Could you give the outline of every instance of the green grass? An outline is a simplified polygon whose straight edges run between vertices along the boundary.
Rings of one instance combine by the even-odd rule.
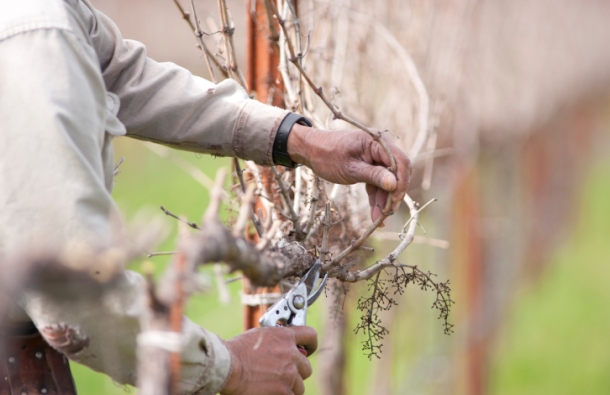
[[[610,393],[610,185],[610,165],[606,164],[594,170],[588,180],[582,201],[581,214],[573,238],[556,253],[549,270],[539,284],[524,288],[515,301],[511,316],[505,328],[496,356],[491,378],[492,394],[512,395],[545,394],[585,394],[589,395]]]

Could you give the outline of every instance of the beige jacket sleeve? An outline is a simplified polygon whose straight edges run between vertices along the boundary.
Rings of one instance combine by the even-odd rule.
[[[110,195],[113,169],[112,138],[123,134],[180,148],[218,155],[234,155],[271,165],[271,147],[276,130],[286,112],[249,99],[245,91],[231,80],[214,85],[173,64],[160,64],[148,59],[143,44],[122,39],[115,25],[86,2],[78,0],[0,0],[0,251],[0,260],[9,261],[35,249],[50,246],[59,251],[73,244],[106,245],[122,233],[113,224],[119,213]],[[141,333],[140,319],[143,311],[142,277],[133,272],[125,271],[96,294],[85,288],[76,298],[58,298],[53,291],[42,287],[33,287],[23,292],[17,301],[51,345],[75,361],[107,374],[120,383],[136,384],[136,344]],[[185,318],[182,339],[182,363],[181,388],[183,393],[214,394],[222,388],[230,372],[231,360],[227,348],[217,336],[204,330]]]
[[[222,156],[233,156],[254,161],[262,165],[272,166],[272,146],[276,132],[287,111],[279,108],[266,105],[250,99],[247,93],[238,83],[229,79],[216,84],[192,75],[189,71],[172,63],[159,63],[147,57],[145,45],[136,41],[123,39],[117,26],[107,17],[91,7],[87,1],[78,3],[77,11],[81,20],[85,21],[93,47],[98,55],[106,88],[120,99],[119,119],[126,127],[128,136],[160,143],[180,149]]]

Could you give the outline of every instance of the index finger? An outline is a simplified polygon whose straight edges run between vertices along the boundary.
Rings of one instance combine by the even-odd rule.
[[[299,356],[296,363],[297,365],[297,369],[301,378],[304,380],[308,378],[312,375],[313,371],[311,364],[307,358],[303,356]]]
[[[306,326],[292,326],[288,328],[292,331],[295,339],[296,345],[303,346],[307,352],[308,356],[314,353],[318,347],[318,337],[317,332],[314,328]]]
[[[396,173],[397,185],[396,189],[391,193],[393,202],[396,202],[402,200],[408,188],[410,182],[411,170],[412,166],[411,162],[407,156],[402,150],[392,143],[390,142],[389,148],[395,158],[397,169]]]
[[[411,169],[411,162],[405,153],[390,140],[383,135],[381,137],[387,146],[396,163],[396,171],[395,175],[396,179],[396,189],[391,193],[393,202],[401,200],[406,192],[409,184]],[[373,160],[379,163],[382,163],[389,168],[391,165],[391,160],[380,142],[375,141],[376,150],[372,150]]]

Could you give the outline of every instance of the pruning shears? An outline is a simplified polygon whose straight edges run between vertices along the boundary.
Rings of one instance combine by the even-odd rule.
[[[268,309],[266,313],[260,318],[259,323],[261,327],[269,327],[302,326],[306,325],[307,308],[313,304],[321,294],[328,277],[328,272],[318,284],[320,277],[321,263],[318,259],[314,264],[286,294],[281,299]],[[299,345],[299,350],[306,355],[306,351]],[[314,288],[317,282],[318,286]]]

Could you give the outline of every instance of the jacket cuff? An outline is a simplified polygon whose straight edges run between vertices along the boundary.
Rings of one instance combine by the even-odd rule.
[[[238,117],[233,135],[233,149],[236,156],[243,159],[251,160],[260,165],[267,166],[271,166],[274,164],[272,156],[273,144],[279,127],[283,120],[289,112],[280,108],[264,104],[255,100],[248,100],[243,106]]]
[[[183,334],[185,338],[182,351],[181,394],[214,395],[221,391],[226,384],[231,372],[231,357],[228,349],[220,338],[216,335],[206,331],[189,320],[185,319]]]

